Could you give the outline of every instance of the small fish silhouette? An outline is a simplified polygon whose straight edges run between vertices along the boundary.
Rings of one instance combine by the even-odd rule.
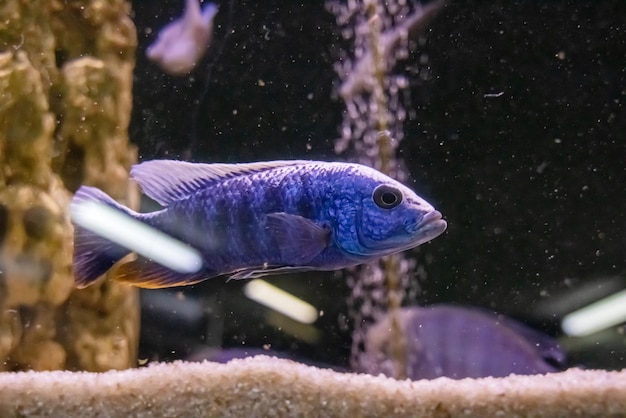
[[[195,249],[201,254],[202,264],[197,271],[183,273],[169,269],[145,257],[120,265],[116,272],[116,279],[146,288],[158,288],[193,284],[212,277],[226,275],[236,279],[254,278],[272,274],[318,270],[334,270],[363,263],[375,258],[413,248],[440,235],[447,226],[440,213],[407,187],[375,170],[359,164],[294,160],[237,164],[198,164],[178,161],[154,160],[133,166],[131,175],[145,193],[166,208],[152,213],[137,213],[117,203],[99,189],[83,186],[77,191],[72,202],[73,215],[82,204],[98,202],[123,213],[161,231]],[[88,286],[131,251],[75,223],[74,272],[78,288]]]
[[[148,58],[156,63],[166,72],[172,75],[185,75],[192,71],[203,56],[209,45],[213,30],[213,20],[219,8],[213,3],[208,3],[201,9],[198,0],[186,0],[185,10],[183,16],[169,24],[161,30],[156,41],[147,50],[146,54]]]

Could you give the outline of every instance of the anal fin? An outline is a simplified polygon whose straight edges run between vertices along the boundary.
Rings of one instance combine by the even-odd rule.
[[[211,277],[201,271],[196,273],[180,273],[169,269],[155,262],[145,258],[141,257],[133,261],[120,265],[114,276],[115,280],[133,285],[138,287],[152,289],[191,285],[205,280]]]

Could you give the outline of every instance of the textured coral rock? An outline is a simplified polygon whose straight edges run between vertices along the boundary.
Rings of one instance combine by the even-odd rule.
[[[91,0],[67,2],[6,0],[0,4],[0,356],[0,370],[38,370],[75,369],[97,371],[126,368],[135,364],[138,333],[138,303],[136,290],[110,282],[84,291],[74,290],[71,267],[72,233],[68,210],[72,191],[81,183],[96,185],[130,206],[137,203],[137,192],[129,186],[127,173],[130,165],[136,161],[136,149],[129,144],[126,132],[130,116],[132,77],[136,39],[134,27],[128,16],[129,4],[121,0]]]

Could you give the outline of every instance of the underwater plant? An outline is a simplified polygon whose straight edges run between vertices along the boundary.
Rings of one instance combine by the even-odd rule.
[[[341,129],[341,137],[335,142],[335,151],[340,154],[349,151],[350,158],[360,163],[371,166],[400,181],[407,181],[408,175],[404,163],[396,154],[399,143],[404,138],[403,123],[408,116],[402,102],[402,94],[409,85],[405,74],[393,72],[396,62],[410,53],[409,37],[421,30],[443,5],[443,0],[426,5],[397,1],[364,0],[347,2],[329,1],[326,6],[335,15],[343,37],[353,43],[352,51],[341,51],[335,69],[341,80],[336,94],[344,101],[346,108]],[[404,333],[396,317],[397,312],[404,303],[415,295],[407,295],[416,285],[412,278],[415,271],[423,274],[423,269],[418,268],[416,261],[403,253],[389,256],[352,270],[348,274],[348,283],[353,292],[349,302],[354,327],[352,339],[351,364],[354,370],[366,370],[360,358],[364,348],[364,340],[369,324],[388,313],[392,332],[389,367],[382,371],[386,374],[398,378],[406,378],[407,360]]]

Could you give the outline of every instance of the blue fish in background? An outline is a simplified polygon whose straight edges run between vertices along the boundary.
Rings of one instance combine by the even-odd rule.
[[[202,261],[197,271],[181,272],[166,267],[148,258],[139,256],[136,260],[120,265],[115,272],[115,279],[145,288],[160,288],[193,284],[212,277],[227,275],[235,279],[254,278],[272,274],[320,270],[334,270],[363,263],[376,258],[413,248],[438,236],[447,228],[439,212],[407,187],[371,168],[358,164],[293,160],[239,164],[203,164],[166,160],[153,160],[134,166],[130,174],[145,193],[165,208],[149,213],[137,213],[117,203],[99,189],[83,186],[77,191],[72,201],[72,218],[81,205],[94,202],[106,205],[178,240],[199,252]],[[82,288],[91,284],[131,251],[127,248],[80,225],[75,220],[74,270],[76,285]]]
[[[481,308],[446,305],[432,305],[424,307],[408,307],[400,309],[397,313],[396,319],[401,328],[404,341],[406,368],[403,373],[412,380],[431,379],[443,376],[455,379],[489,377],[503,377],[513,374],[523,375],[548,373],[563,370],[566,365],[566,354],[554,339],[511,318]],[[394,337],[391,331],[391,316],[387,315],[369,328],[365,340],[365,349],[358,359],[357,371],[377,375],[381,373],[394,377],[390,340]]]

